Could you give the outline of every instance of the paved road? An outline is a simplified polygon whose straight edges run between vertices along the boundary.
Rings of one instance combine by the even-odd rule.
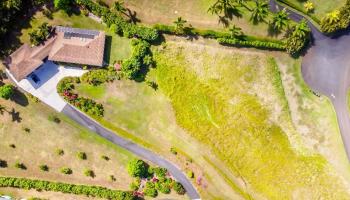
[[[305,55],[302,62],[302,74],[305,81],[314,91],[321,93],[329,97],[331,100],[335,109],[339,125],[340,130],[345,148],[349,161],[350,159],[350,117],[347,102],[347,95],[350,84],[350,33],[345,31],[340,36],[334,37],[328,37],[322,34],[314,25],[309,22],[309,26],[311,27],[313,38],[313,43]],[[291,19],[298,21],[303,18],[300,15],[291,11],[289,11]],[[276,10],[276,6],[280,8],[276,3],[275,0],[270,0],[270,4],[271,8]]]
[[[69,105],[67,105],[62,112],[69,117],[81,125],[88,128],[106,139],[123,148],[133,153],[142,158],[152,162],[160,166],[168,169],[168,170],[175,178],[178,181],[183,185],[186,190],[188,196],[192,199],[201,199],[198,193],[191,183],[181,171],[180,169],[171,163],[166,160],[162,158],[158,155],[136,144],[121,137],[101,126],[101,125],[73,107]]]

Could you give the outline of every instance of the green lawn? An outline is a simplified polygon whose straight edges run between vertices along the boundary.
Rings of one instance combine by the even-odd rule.
[[[294,60],[282,53],[263,53],[259,51],[228,49],[218,46],[210,46],[178,40],[177,42],[169,42],[160,47],[155,48],[155,56],[158,66],[149,72],[147,79],[158,83],[160,89],[155,91],[145,84],[126,80],[122,80],[96,87],[81,84],[76,88],[82,95],[92,97],[103,104],[105,109],[105,117],[98,120],[107,127],[158,152],[168,158],[173,159],[168,150],[174,147],[193,159],[195,164],[192,168],[197,169],[196,173],[205,174],[205,179],[208,183],[208,188],[200,190],[204,198],[227,198],[238,194],[247,198],[262,195],[270,199],[288,199],[295,194],[300,199],[312,199],[319,195],[327,199],[349,197],[341,178],[335,174],[340,174],[348,180],[350,171],[342,144],[334,112],[330,103],[326,98],[314,97],[300,77],[300,60]],[[189,168],[179,160],[174,160],[184,169]],[[246,188],[241,185],[241,181],[249,183]],[[313,181],[308,180],[310,176],[314,177]]]
[[[110,32],[106,27],[106,26],[95,21],[90,18],[83,15],[72,14],[71,16],[67,15],[64,11],[53,12],[52,20],[43,15],[42,12],[37,12],[29,22],[30,26],[26,28],[22,29],[20,38],[19,38],[22,43],[29,43],[29,37],[28,33],[39,26],[44,22],[47,22],[53,26],[58,25],[74,27],[76,28],[93,29],[105,31],[107,36],[106,41],[105,62],[112,64],[116,61],[124,59],[129,57],[131,52],[130,43],[130,39],[119,36]]]
[[[314,11],[308,14],[320,20],[328,13],[336,9],[338,9],[344,5],[345,5],[346,1],[347,0],[308,0],[314,4]],[[304,3],[307,1],[293,0],[284,0],[282,1],[288,2],[292,5],[299,10],[304,11],[302,12],[306,13],[306,11],[304,7]]]

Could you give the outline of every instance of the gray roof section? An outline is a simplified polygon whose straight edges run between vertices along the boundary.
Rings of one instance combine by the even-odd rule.
[[[81,35],[98,36],[100,32],[95,30],[87,30],[83,29],[75,28],[60,26],[56,26],[56,31],[61,32],[73,34]]]

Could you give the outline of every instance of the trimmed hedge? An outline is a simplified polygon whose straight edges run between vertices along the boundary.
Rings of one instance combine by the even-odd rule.
[[[227,45],[231,45],[241,47],[253,47],[263,49],[267,49],[282,50],[286,50],[286,45],[283,43],[279,43],[263,41],[248,41],[236,39],[224,38],[218,38],[217,40],[220,44]]]
[[[266,49],[285,50],[285,45],[283,41],[269,40],[271,39],[252,37],[254,36],[248,36],[244,35],[236,38],[232,38],[230,33],[226,32],[221,32],[210,30],[204,30],[193,28],[186,27],[182,33],[177,33],[174,26],[163,25],[161,24],[157,24],[153,27],[159,31],[159,32],[168,34],[179,35],[201,36],[207,38],[216,39],[220,44],[227,45],[232,45],[242,47],[252,47]]]
[[[59,192],[78,195],[83,195],[102,198],[106,199],[127,200],[132,200],[136,199],[131,192],[127,191],[113,190],[106,188],[98,186],[77,185],[73,184],[54,182],[39,180],[28,179],[24,178],[6,177],[0,177],[0,187],[8,187],[24,189],[30,190],[31,189],[49,191]]]
[[[155,29],[143,26],[136,25],[131,23],[127,21],[122,17],[113,12],[110,11],[108,7],[103,6],[90,0],[75,0],[75,1],[78,5],[87,9],[94,14],[100,17],[102,17],[103,22],[107,24],[108,28],[109,27],[113,24],[113,28],[116,32],[117,33],[122,35],[126,37],[135,37],[143,39],[149,41],[154,41],[158,39],[159,35],[157,31]]]

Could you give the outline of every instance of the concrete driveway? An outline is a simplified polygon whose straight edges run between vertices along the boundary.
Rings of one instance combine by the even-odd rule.
[[[40,99],[41,101],[45,103],[59,112],[61,112],[67,104],[59,95],[57,92],[56,87],[59,81],[63,78],[69,76],[80,76],[87,71],[76,67],[73,67],[57,65],[51,61],[47,61],[30,75],[25,79],[15,83],[24,90],[36,97]],[[33,81],[36,79],[37,82]]]

